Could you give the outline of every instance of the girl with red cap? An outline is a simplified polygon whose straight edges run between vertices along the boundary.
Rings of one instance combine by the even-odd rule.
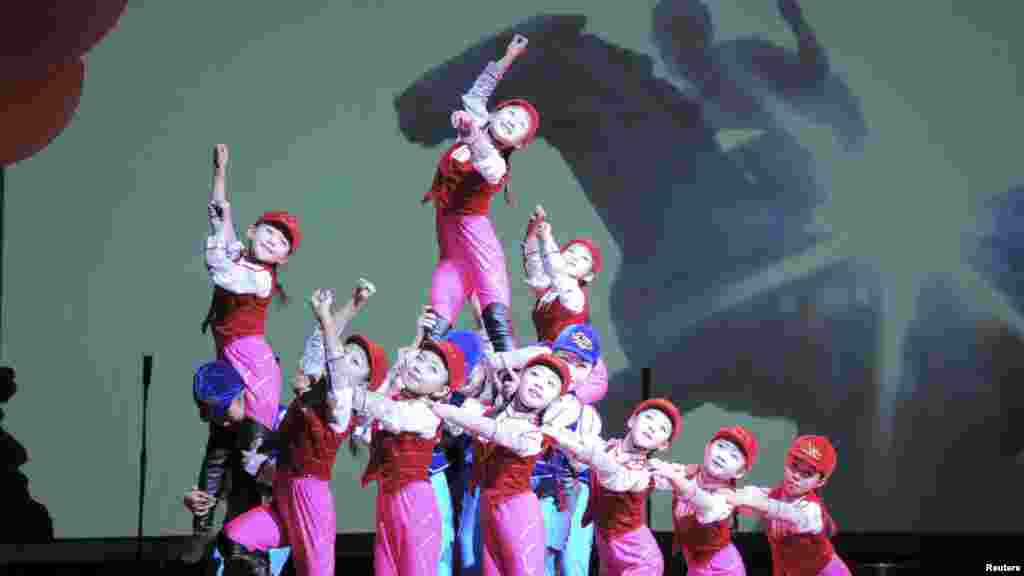
[[[660,467],[650,454],[668,448],[682,431],[682,416],[672,402],[666,399],[657,398],[644,401],[635,407],[627,423],[627,432],[624,438],[605,441],[581,440],[563,429],[545,426],[544,432],[555,440],[559,447],[578,460],[591,466],[591,490],[590,505],[583,522],[588,525],[592,520],[597,527],[597,545],[602,574],[651,576],[663,574],[664,559],[645,518],[645,504],[651,489],[671,490],[670,484],[654,472]]]
[[[731,522],[734,517],[734,507],[729,501],[738,480],[748,473],[757,458],[758,444],[756,437],[742,425],[719,429],[705,448],[704,462],[691,474],[685,474],[685,468],[669,464],[660,464],[658,473],[671,482],[674,488],[673,509],[674,535],[674,552],[682,551],[687,561],[687,573],[699,576],[744,576],[746,572],[742,557],[731,540]]]
[[[313,295],[312,304],[326,342],[327,357],[319,368],[327,373],[292,401],[282,423],[267,447],[278,452],[276,460],[259,451],[260,444],[245,453],[244,461],[247,471],[273,486],[273,500],[239,516],[225,526],[224,533],[227,539],[248,549],[264,551],[286,545],[292,546],[295,568],[298,576],[325,576],[334,574],[336,525],[334,500],[330,488],[331,473],[340,446],[353,427],[353,388],[379,385],[388,370],[386,353],[378,344],[361,335],[350,336],[343,345],[339,336],[345,326],[337,327],[332,309],[333,297],[330,291],[318,290]],[[244,553],[227,558],[225,576],[249,574],[248,558]],[[352,300],[365,302],[370,293],[361,284]],[[307,370],[316,371],[307,357]]]
[[[363,487],[375,480],[378,484],[376,507],[376,536],[374,554],[375,574],[404,576],[437,574],[441,550],[442,521],[435,492],[430,480],[430,468],[435,447],[441,439],[442,421],[431,409],[431,402],[445,399],[460,389],[465,379],[465,362],[463,352],[452,342],[425,340],[415,349],[400,351],[399,359],[377,389],[353,388],[353,404],[358,414],[371,422],[370,459],[362,479]]]
[[[218,358],[226,359],[239,371],[245,383],[245,414],[272,429],[280,395],[281,373],[274,353],[264,338],[267,307],[275,294],[287,300],[278,280],[278,266],[285,264],[301,244],[302,236],[297,217],[283,211],[266,212],[247,229],[248,247],[239,242],[235,234],[230,208],[225,195],[225,172],[228,159],[228,148],[222,144],[216,146],[214,156],[214,182],[209,205],[211,232],[206,244],[206,264],[215,288],[211,305],[202,329],[212,328]]]
[[[481,315],[491,343],[498,352],[513,349],[513,334],[509,309],[511,298],[504,252],[488,215],[491,197],[504,187],[507,201],[512,204],[507,184],[510,170],[509,159],[513,151],[524,147],[535,137],[539,124],[539,115],[532,105],[523,100],[511,100],[499,103],[493,115],[487,109],[487,102],[497,84],[515,59],[526,50],[527,39],[517,34],[509,45],[503,58],[489,64],[462,99],[465,108],[452,114],[452,123],[459,133],[458,140],[442,156],[431,187],[422,200],[433,201],[436,209],[436,227],[440,257],[431,279],[430,304],[441,319],[428,334],[431,339],[440,340],[455,321],[467,298],[474,294],[481,306]]]
[[[751,486],[736,492],[730,499],[732,504],[739,507],[740,511],[756,514],[767,520],[766,529],[773,556],[773,576],[849,576],[851,572],[845,563],[836,553],[829,538],[838,530],[818,492],[828,481],[836,467],[837,457],[835,449],[825,436],[797,436],[786,455],[783,482],[771,490]]]
[[[280,399],[281,373],[275,354],[264,337],[267,309],[274,294],[286,299],[277,279],[277,268],[286,262],[299,246],[302,236],[297,219],[286,212],[266,212],[247,231],[248,249],[237,239],[225,190],[225,177],[229,149],[221,143],[214,149],[214,175],[208,210],[211,232],[206,241],[205,261],[214,289],[212,301],[202,329],[212,328],[217,359],[231,365],[241,377],[244,387],[242,407],[245,418],[244,430],[232,430],[212,424],[198,480],[198,488],[216,498],[222,491],[226,480],[227,454],[221,447],[238,444],[237,438],[256,438],[266,436],[274,427]],[[195,517],[194,528],[196,534],[211,534],[213,514]]]
[[[480,488],[480,527],[483,543],[482,573],[486,576],[496,575],[513,576],[540,575],[544,573],[546,536],[540,504],[530,485],[531,474],[538,457],[550,446],[541,431],[547,409],[567,390],[570,380],[568,368],[563,361],[551,355],[534,357],[519,373],[511,375],[516,383],[514,397],[500,409],[481,414],[473,410],[440,403],[433,404],[433,411],[446,421],[465,430],[474,437],[473,484]]]
[[[585,289],[603,269],[602,252],[592,239],[584,237],[575,238],[560,248],[555,241],[543,207],[538,205],[531,216],[523,245],[523,263],[527,284],[537,297],[532,316],[538,339],[543,342],[553,342],[571,325],[590,324],[590,309],[588,293]],[[596,403],[607,393],[607,369],[603,359],[599,358],[592,368],[592,374],[585,379],[586,385],[574,385],[574,393],[585,404]]]

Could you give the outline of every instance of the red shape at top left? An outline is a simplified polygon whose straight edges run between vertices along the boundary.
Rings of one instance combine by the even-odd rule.
[[[50,65],[75,64],[115,27],[126,7],[128,0],[5,0],[3,14],[0,18],[0,78],[33,77]]]

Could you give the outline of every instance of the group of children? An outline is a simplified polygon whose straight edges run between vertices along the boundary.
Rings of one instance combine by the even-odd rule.
[[[391,361],[382,346],[363,334],[343,336],[347,324],[375,292],[373,284],[361,279],[344,305],[331,290],[317,289],[309,300],[316,320],[291,383],[295,398],[281,407],[282,369],[264,334],[268,306],[274,297],[287,299],[277,273],[303,240],[298,220],[287,212],[266,212],[246,231],[247,245],[237,240],[225,191],[226,146],[215,147],[206,260],[215,291],[203,329],[213,331],[217,357],[195,373],[193,396],[210,431],[197,486],[184,496],[199,538],[222,556],[224,575],[272,573],[273,551],[288,547],[299,575],[334,574],[335,506],[330,488],[332,469],[343,443],[368,446],[369,460],[361,483],[377,483],[374,560],[377,575],[494,575],[587,574],[595,542],[603,574],[663,574],[663,557],[644,516],[647,497],[655,489],[672,492],[676,550],[684,553],[690,574],[745,574],[743,560],[731,541],[731,521],[736,513],[758,514],[766,520],[776,576],[850,574],[828,542],[835,526],[817,492],[834,471],[837,454],[824,436],[797,437],[787,456],[783,482],[772,490],[736,485],[757,460],[757,439],[741,426],[722,428],[707,444],[702,464],[683,466],[654,458],[680,436],[684,421],[668,399],[645,400],[633,409],[622,438],[603,440],[601,418],[593,407],[607,392],[607,374],[597,333],[591,325],[587,287],[603,269],[600,249],[591,239],[577,238],[560,247],[541,206],[532,213],[521,249],[526,282],[537,298],[532,315],[537,342],[518,345],[509,312],[511,290],[502,245],[488,216],[490,199],[501,189],[510,203],[510,153],[526,146],[536,136],[540,115],[526,100],[508,100],[488,111],[489,97],[511,64],[526,48],[526,38],[515,36],[502,59],[489,64],[462,99],[463,106],[450,117],[458,139],[442,156],[424,202],[434,203],[440,257],[431,279],[430,302],[416,322],[415,340]],[[452,329],[466,302],[472,306],[476,330]],[[224,529],[212,529],[213,509],[221,498],[228,503]]]

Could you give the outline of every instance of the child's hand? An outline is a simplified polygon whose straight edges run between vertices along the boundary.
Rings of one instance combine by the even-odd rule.
[[[451,121],[454,128],[458,131],[459,135],[464,137],[469,135],[472,131],[474,122],[472,116],[467,112],[463,110],[456,110],[451,117]]]
[[[184,495],[184,506],[196,516],[205,516],[216,504],[216,499],[208,493],[199,489],[194,486]]]
[[[362,308],[373,294],[375,294],[376,290],[375,286],[367,280],[360,278],[356,288],[354,289],[352,297],[354,305],[357,311]]]
[[[547,221],[540,221],[536,226],[536,231],[539,236],[549,237],[552,234],[550,222],[549,224]]]
[[[537,205],[534,210],[531,218],[536,219],[538,222],[546,220],[546,215],[545,211],[541,205]]]
[[[214,148],[214,158],[213,156],[214,169],[221,172],[225,169],[228,162],[229,154],[227,145],[223,144],[217,144]]]
[[[431,306],[424,306],[422,312],[417,321],[417,327],[420,332],[428,332],[434,329],[438,321],[438,316]]]
[[[516,34],[509,44],[506,50],[506,58],[509,60],[513,60],[520,56],[527,49],[528,41],[524,35]]]
[[[313,292],[311,299],[311,305],[316,316],[320,320],[331,317],[331,310],[334,300],[334,291],[330,289],[318,289]]]

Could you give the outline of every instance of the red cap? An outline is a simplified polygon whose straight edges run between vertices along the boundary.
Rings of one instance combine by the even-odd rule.
[[[724,439],[734,443],[743,451],[746,458],[746,469],[749,471],[756,461],[758,453],[758,442],[756,437],[752,432],[741,426],[732,426],[734,427],[722,428],[716,433],[711,440]]]
[[[436,341],[428,339],[421,344],[420,348],[424,350],[430,350],[440,355],[445,365],[448,372],[448,387],[451,392],[457,392],[465,382],[465,360],[463,352],[459,347],[448,341]]]
[[[257,224],[263,223],[276,224],[284,229],[289,237],[290,247],[290,253],[294,253],[300,244],[302,239],[302,234],[298,219],[293,215],[285,211],[273,211],[265,213],[258,219]]]
[[[675,441],[681,432],[683,425],[683,420],[680,412],[676,406],[669,400],[665,398],[652,398],[644,401],[638,404],[634,409],[630,417],[631,418],[648,409],[653,409],[661,411],[670,419],[672,426],[672,430],[669,442]]]
[[[541,354],[530,359],[523,368],[523,373],[532,366],[537,365],[543,365],[548,367],[556,372],[561,380],[561,390],[560,395],[564,395],[568,393],[571,382],[571,375],[567,364],[561,359],[551,354]]]
[[[837,465],[837,453],[828,439],[824,436],[804,435],[796,438],[787,452],[786,459],[787,465],[794,460],[798,460],[811,466],[826,479],[830,477]]]
[[[364,336],[357,334],[349,336],[346,340],[344,344],[355,343],[361,346],[367,354],[370,369],[368,389],[371,391],[377,391],[383,383],[389,367],[389,362],[385,350],[375,342]]]
[[[539,113],[534,106],[527,101],[522,99],[511,99],[500,102],[496,107],[495,111],[511,106],[518,106],[523,108],[529,116],[531,121],[531,125],[520,147],[524,147],[534,140],[540,124],[540,120]]]
[[[594,241],[588,237],[581,237],[568,241],[562,248],[563,251],[575,244],[581,245],[587,248],[591,255],[592,259],[592,273],[595,275],[599,273],[603,267],[603,257],[600,249]]]

